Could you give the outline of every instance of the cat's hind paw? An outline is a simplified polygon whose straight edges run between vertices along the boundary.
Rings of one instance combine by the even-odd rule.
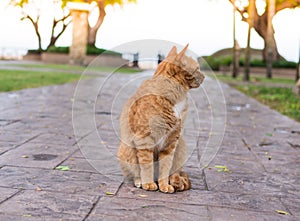
[[[182,172],[180,174],[176,173],[170,176],[170,184],[174,187],[176,191],[182,191],[190,189],[191,185],[190,181],[186,173]]]
[[[180,176],[183,180],[184,184],[184,190],[189,190],[191,187],[191,182],[188,176],[185,172],[181,171],[183,172],[180,172]]]
[[[142,188],[145,190],[147,190],[154,191],[158,189],[158,187],[156,183],[154,182],[150,183],[148,183],[142,184]]]
[[[182,191],[186,188],[185,187],[184,181],[182,177],[180,177],[178,173],[171,175],[170,178],[170,184],[174,187],[176,191]]]

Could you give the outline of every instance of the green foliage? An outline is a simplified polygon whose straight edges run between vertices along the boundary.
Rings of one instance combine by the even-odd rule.
[[[282,61],[277,61],[273,63],[273,67],[278,68],[295,68],[297,67],[297,63],[296,62]]]
[[[295,81],[294,79],[280,78],[273,78],[269,79],[264,77],[265,76],[250,76],[250,83],[258,83],[277,84],[284,84],[295,85]],[[237,78],[233,78],[229,75],[219,74],[217,74],[218,79],[230,84],[233,85],[237,82],[243,82],[243,75],[240,74]]]
[[[255,98],[258,100],[283,114],[288,116],[298,121],[300,121],[300,100],[295,93],[294,94],[291,88],[275,87],[270,87],[251,85],[240,85],[235,87],[250,96]]]
[[[232,62],[232,57],[228,56],[221,56],[217,57],[211,56],[205,56],[207,57],[203,57],[203,58],[211,68],[213,70],[218,71],[220,66],[230,66]],[[292,62],[284,60],[280,60],[282,61],[277,61],[273,63],[273,67],[276,68],[296,68],[297,64],[296,62]],[[266,67],[266,63],[262,60],[256,59],[254,59],[250,61],[250,66],[253,67]],[[240,58],[239,60],[239,64],[240,66],[244,66],[245,62],[245,59],[244,58]],[[206,68],[205,65],[204,68]]]
[[[102,48],[98,48],[91,46],[87,46],[87,54],[90,55],[99,55],[105,52],[105,54],[120,56],[122,54],[114,51],[107,50]],[[68,54],[70,49],[70,47],[59,47],[51,46],[53,47],[49,47],[49,50],[48,48],[47,52],[54,53],[64,53]]]
[[[47,51],[47,52],[54,53],[64,53],[68,54],[69,52],[69,47],[59,47],[51,46]]]
[[[295,81],[292,79],[279,78],[267,79],[261,76],[250,77],[250,83],[246,83],[242,82],[242,76],[238,76],[238,78],[233,78],[227,75],[218,74],[217,77],[221,80],[236,88],[242,92],[256,99],[281,113],[290,117],[300,122],[300,100],[298,96],[292,91],[292,87],[295,85]],[[279,84],[285,87],[278,87],[278,83],[281,83]]]
[[[232,62],[232,57],[226,56],[222,56],[215,58],[217,57],[209,56],[205,56],[207,57],[203,57],[203,58],[207,63],[212,70],[218,71],[220,66],[230,66]],[[205,66],[202,68],[206,68]]]
[[[0,70],[0,92],[14,91],[17,90],[37,87],[50,85],[57,84],[62,84],[78,80],[80,78],[80,74],[70,74],[62,73],[54,72],[56,73],[40,72],[24,70]]]
[[[87,46],[87,54],[90,55],[99,55],[103,53],[111,55],[114,55],[121,56],[121,53],[120,53],[113,51],[107,50],[102,48],[98,48],[91,46]]]

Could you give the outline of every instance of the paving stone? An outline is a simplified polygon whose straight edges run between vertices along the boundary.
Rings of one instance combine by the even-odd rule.
[[[252,211],[260,211],[267,212],[274,211],[274,207],[280,210],[284,210],[287,208],[280,202],[279,198],[273,196],[267,195],[257,195],[249,193],[222,192],[214,191],[194,190],[192,189],[188,191],[180,192],[173,194],[166,194],[158,192],[151,192],[136,188],[131,184],[127,184],[122,186],[117,195],[121,197],[132,198],[137,198],[141,195],[147,195],[149,200],[160,201],[162,200],[168,202],[179,202],[183,204],[189,204],[202,206],[206,205],[213,206],[226,207],[230,208],[247,210]]]
[[[17,145],[13,142],[0,142],[0,155],[7,151],[15,148],[16,146]]]
[[[9,188],[0,187],[0,204],[6,200],[11,197],[15,194],[19,192],[20,191],[15,189]]]
[[[75,155],[72,155],[72,157],[69,158],[64,162],[64,164],[70,166],[70,171],[88,172],[95,173],[100,173],[88,162],[89,161],[82,156],[82,158],[74,157],[73,157]]]
[[[112,180],[100,174],[87,173],[81,172],[64,171],[56,170],[49,170],[34,168],[8,167],[4,167],[0,170],[1,174],[0,185],[2,187],[18,189],[35,190],[38,188],[47,191],[75,194],[96,195],[104,195],[108,192],[115,193],[119,190],[120,182],[115,180]]]
[[[283,204],[288,210],[289,213],[295,217],[297,217],[297,220],[300,220],[300,199],[298,194],[296,194],[300,192],[298,191],[294,191],[294,194],[291,190],[291,193],[283,195],[280,199]]]
[[[3,211],[1,215],[12,217],[28,218],[29,219],[34,218],[38,218],[43,220],[54,219],[58,220],[63,218],[67,220],[72,219],[83,220],[87,213],[90,211],[97,199],[97,196],[78,195],[72,194],[63,194],[58,192],[38,191],[27,190],[19,193],[9,200],[4,202],[5,203],[0,204],[0,211]]]
[[[70,146],[69,147],[60,145],[46,144],[38,144],[29,142],[24,144],[1,155],[0,161],[0,165],[19,166],[29,167],[44,168],[48,168],[52,169],[58,165],[63,161],[69,157],[77,148]]]
[[[33,132],[35,133],[24,133],[16,135],[14,132],[6,131],[5,129],[1,129],[3,130],[0,130],[0,142],[9,142],[7,143],[14,142],[15,144],[19,144],[24,143],[29,140],[32,139],[38,135],[40,133]]]
[[[124,183],[116,157],[119,141],[119,115],[123,105],[148,73],[136,75],[115,74],[110,78],[93,78],[82,82],[92,90],[77,91],[80,99],[74,103],[74,90],[77,84],[69,84],[45,87],[0,94],[0,203],[0,220],[134,220],[138,219],[185,220],[299,220],[300,179],[299,156],[300,124],[276,112],[222,83],[225,100],[217,93],[219,86],[211,79],[207,78],[201,88],[190,92],[190,109],[184,130],[184,134],[188,148],[188,158],[184,169],[190,177],[192,184],[191,190],[172,194],[145,191],[134,187],[132,183]],[[227,165],[229,173],[216,171],[215,165]],[[68,171],[53,170],[57,165],[70,166]],[[120,91],[120,85],[129,85],[128,92]],[[275,210],[287,211],[292,215],[279,215]],[[107,84],[98,90],[105,79]],[[91,92],[95,92],[95,97],[91,97]],[[74,131],[73,126],[80,128]]]
[[[212,168],[211,170],[206,169],[205,172],[206,181],[209,190],[213,191],[217,191],[237,193],[248,193],[262,195],[270,195],[277,196],[284,195],[290,192],[300,190],[297,186],[299,179],[296,177],[288,180],[285,174],[276,174],[256,172],[252,173],[248,173],[222,172],[218,172],[216,168]]]
[[[231,221],[241,221],[239,220],[248,221],[254,221],[252,220],[259,221],[271,220],[274,221],[281,221],[285,220],[290,221],[295,221],[298,219],[297,218],[293,216],[281,215],[275,212],[276,211],[268,212],[255,212],[246,210],[242,210],[230,208],[222,207],[212,207],[210,206],[208,207],[210,218],[209,220],[216,221],[224,221],[222,220]]]
[[[149,201],[143,197],[133,199],[129,198],[103,197],[97,204],[95,208],[88,218],[87,220],[121,220],[148,220],[152,219],[165,220],[170,220],[170,218],[178,220],[208,220],[208,216],[207,207],[205,206],[190,205],[180,204],[180,202],[169,202],[167,203],[163,201]]]
[[[76,141],[75,137],[71,134],[73,133],[66,134],[58,133],[45,133],[41,134],[31,141],[31,143],[44,143],[46,142],[47,144],[58,145],[71,146],[75,145]]]

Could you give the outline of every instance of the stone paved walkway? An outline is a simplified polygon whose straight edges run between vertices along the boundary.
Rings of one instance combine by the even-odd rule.
[[[225,103],[220,94],[216,93],[217,85],[215,81],[207,78],[203,88],[190,93],[190,112],[184,133],[189,147],[189,158],[185,168],[192,181],[192,190],[173,194],[165,194],[158,192],[149,192],[133,187],[131,183],[123,183],[114,158],[118,145],[118,116],[122,105],[143,78],[136,77],[144,75],[130,75],[114,74],[98,92],[93,86],[101,85],[106,78],[101,77],[83,80],[84,89],[74,99],[75,84],[39,88],[0,94],[0,220],[90,220],[226,220],[300,220],[300,124],[268,108],[223,84]],[[91,128],[90,119],[85,111],[87,107],[96,108],[87,112],[92,113],[95,124]],[[73,117],[75,129],[75,137],[72,122],[72,106],[75,102]],[[286,211],[289,215],[279,214],[277,210]],[[96,97],[88,96],[92,93],[96,93]]]

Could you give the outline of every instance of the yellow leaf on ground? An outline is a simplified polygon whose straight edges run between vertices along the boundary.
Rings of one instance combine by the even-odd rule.
[[[32,215],[30,214],[23,214],[22,217],[32,217]]]
[[[37,186],[36,191],[42,191],[42,190],[39,186],[38,188]]]
[[[276,212],[283,215],[290,215],[288,212],[280,210],[275,210],[275,212]]]
[[[148,197],[148,195],[141,194],[138,196],[144,198]]]
[[[227,166],[223,165],[215,165],[214,167],[218,169],[217,172],[230,172]]]

